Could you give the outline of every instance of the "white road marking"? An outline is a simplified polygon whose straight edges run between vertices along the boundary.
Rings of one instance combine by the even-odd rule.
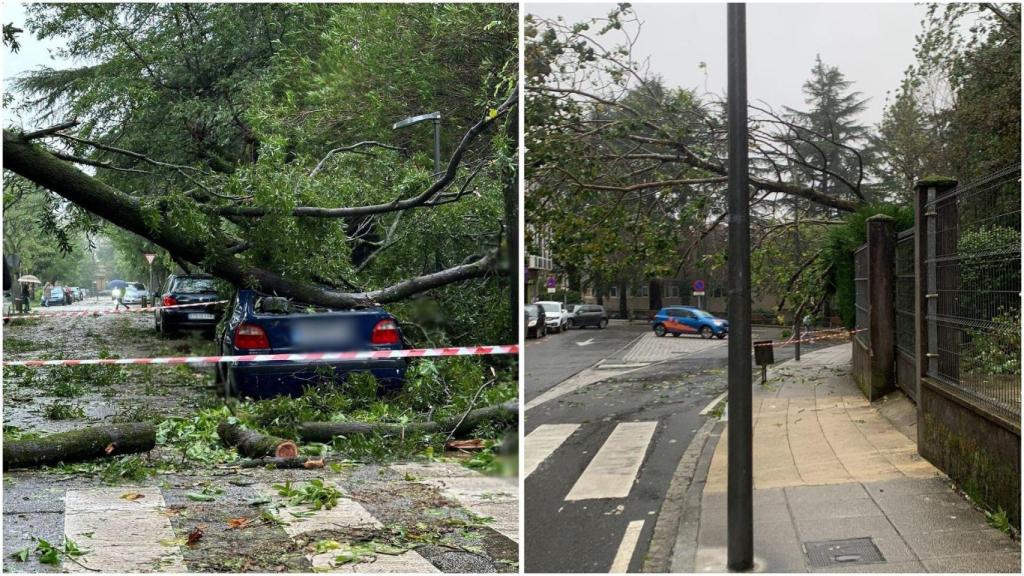
[[[700,411],[699,415],[703,416],[707,415],[727,396],[728,392],[727,391],[722,393],[710,402],[705,408]]]
[[[518,479],[490,477],[478,474],[471,477],[453,477],[442,479],[431,479],[424,482],[439,488],[443,495],[474,514],[492,519],[486,525],[515,542],[519,543],[519,516]]]
[[[538,427],[524,438],[525,446],[525,463],[523,477],[529,477],[543,461],[547,459],[561,444],[579,428],[579,424],[545,424]]]
[[[123,487],[67,491],[65,498],[64,529],[65,538],[73,541],[81,548],[88,550],[87,554],[77,558],[78,562],[91,569],[103,572],[183,572],[187,570],[179,546],[174,544],[175,534],[169,518],[162,513],[166,504],[158,487]],[[86,572],[85,568],[71,561],[64,561],[62,568],[70,572]],[[142,494],[141,498],[130,500],[121,497],[128,493]]]
[[[567,496],[566,501],[606,498],[623,498],[627,497],[633,485],[657,426],[657,422],[627,422],[618,424],[579,478]]]
[[[575,343],[579,346],[587,346],[593,343],[595,338],[591,338],[585,341],[578,341]]]
[[[627,573],[630,562],[634,554],[645,520],[636,520],[630,522],[625,531],[624,535],[612,564],[609,570],[610,573]]]

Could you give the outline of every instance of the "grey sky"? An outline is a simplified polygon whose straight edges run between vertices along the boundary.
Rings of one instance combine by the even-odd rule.
[[[927,7],[910,4],[780,4],[752,3],[747,6],[748,48],[748,93],[751,101],[762,100],[773,106],[804,107],[802,85],[808,78],[817,53],[826,64],[838,67],[854,84],[853,88],[871,99],[861,121],[872,125],[881,119],[886,93],[897,88],[907,67],[914,62],[913,47]],[[656,4],[634,3],[633,7],[644,25],[634,50],[636,56],[650,56],[650,71],[662,76],[668,85],[705,91],[705,71],[699,68],[700,61],[707,62],[707,91],[724,95],[726,86],[726,4]],[[569,23],[604,16],[615,4],[578,4],[526,3],[525,12],[551,18],[562,15]]]

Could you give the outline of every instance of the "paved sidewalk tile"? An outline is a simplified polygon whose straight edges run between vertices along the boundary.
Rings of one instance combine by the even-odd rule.
[[[861,395],[849,375],[851,349],[847,343],[807,354],[799,365],[790,361],[771,369],[768,386],[755,386],[753,404],[753,453],[755,558],[759,570],[771,572],[940,572],[963,571],[1020,572],[1020,545],[987,524],[985,515],[953,491],[947,477],[918,455],[915,442],[900,431]],[[695,572],[720,572],[724,570],[726,538],[726,507],[728,427],[725,427],[713,454],[703,492]],[[884,562],[811,568],[804,547],[808,542],[870,537],[884,558]]]

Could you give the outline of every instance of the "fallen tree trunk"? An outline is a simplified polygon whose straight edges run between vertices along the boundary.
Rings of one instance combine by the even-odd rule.
[[[298,426],[298,435],[302,440],[310,442],[330,442],[334,437],[367,434],[408,434],[449,433],[453,436],[465,435],[475,429],[480,423],[488,421],[518,422],[518,401],[511,401],[504,404],[473,410],[465,414],[443,421],[415,422],[407,424],[347,422],[307,422]]]
[[[306,457],[267,457],[242,461],[232,465],[242,468],[260,468],[285,469],[320,469],[325,467],[325,461],[323,457],[312,458]]]
[[[48,435],[40,438],[16,440],[5,440],[3,448],[3,469],[8,469],[77,462],[100,457],[111,457],[126,454],[146,452],[154,448],[156,439],[155,425],[151,423],[128,423],[97,426]]]
[[[291,441],[262,434],[256,431],[245,428],[239,425],[224,421],[219,424],[217,429],[218,435],[226,445],[236,447],[239,453],[250,458],[260,458],[266,456],[273,456],[279,458],[292,458],[298,456],[298,449],[295,443]]]

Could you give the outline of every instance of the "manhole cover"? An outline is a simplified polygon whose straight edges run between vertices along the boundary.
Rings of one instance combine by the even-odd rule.
[[[871,538],[855,538],[853,539],[824,541],[818,542],[804,542],[804,548],[812,567],[826,567],[855,564],[868,564],[886,562]]]

